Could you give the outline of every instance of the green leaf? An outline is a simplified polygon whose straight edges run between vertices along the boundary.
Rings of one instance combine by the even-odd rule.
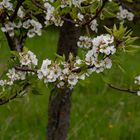
[[[77,17],[77,13],[78,13],[76,8],[74,7],[72,7],[70,14],[72,18],[72,19],[76,19]]]
[[[55,56],[59,59],[63,61],[65,60],[65,56],[64,55],[62,56],[56,53],[55,52]]]
[[[104,26],[104,27],[108,33],[112,34],[112,30],[110,29],[106,26]]]

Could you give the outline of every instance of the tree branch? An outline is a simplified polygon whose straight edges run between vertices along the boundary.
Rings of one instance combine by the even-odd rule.
[[[18,96],[20,93],[28,88],[30,84],[28,83],[26,83],[20,91],[15,93],[14,95],[7,99],[0,99],[0,105],[3,105],[18,97]],[[23,95],[25,95],[27,93],[25,92]]]
[[[15,46],[14,46],[12,38],[11,38],[7,32],[4,33],[8,43],[8,45],[11,51],[12,49],[12,51],[15,50]]]
[[[18,11],[20,7],[25,0],[16,0],[18,1],[13,14],[10,16],[10,20],[12,21],[16,18],[17,14]]]
[[[136,95],[137,95],[137,90],[133,90],[128,88],[120,87],[117,86],[112,84],[108,83],[108,86],[113,89],[124,92],[130,93]]]
[[[14,68],[18,71],[26,72],[30,72],[37,73],[37,70],[34,69],[34,70],[27,67],[22,67],[14,66]]]
[[[31,0],[34,5],[39,8],[45,11],[46,11],[48,10],[37,2],[35,1],[37,0]]]
[[[90,65],[86,66],[85,68],[85,66],[77,68],[78,69],[72,69],[72,72],[76,73],[80,73],[82,70],[86,70],[89,69],[94,68],[95,65]]]

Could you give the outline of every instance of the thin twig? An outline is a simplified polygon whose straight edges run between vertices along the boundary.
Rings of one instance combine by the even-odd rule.
[[[102,6],[101,6],[99,10],[97,10],[96,14],[89,20],[82,24],[82,26],[88,25],[89,24],[100,15],[100,14],[108,1],[109,0],[103,0]]]
[[[132,94],[137,95],[137,90],[133,90],[128,88],[120,87],[117,86],[109,83],[108,86],[113,89],[124,92],[127,92]]]
[[[34,69],[34,70],[27,67],[23,67],[15,66],[13,67],[18,71],[26,72],[30,72],[37,73],[37,70]]]
[[[35,1],[37,0],[31,0],[34,5],[39,8],[45,11],[46,11],[48,10],[37,2]]]

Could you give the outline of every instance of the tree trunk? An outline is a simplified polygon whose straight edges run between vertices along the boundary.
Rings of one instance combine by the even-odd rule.
[[[71,105],[71,97],[72,91],[68,88],[66,87],[62,89],[58,89],[57,87],[53,89],[50,95],[48,109],[48,119],[47,136],[47,140],[66,140],[69,126],[70,111]],[[80,32],[79,28],[75,27],[75,25],[69,22],[65,22],[63,26],[61,27],[60,31],[60,35],[58,45],[57,53],[60,55],[65,55],[66,60],[68,60],[69,54],[70,53],[72,53],[75,57],[77,54],[77,42],[79,38],[80,34]]]

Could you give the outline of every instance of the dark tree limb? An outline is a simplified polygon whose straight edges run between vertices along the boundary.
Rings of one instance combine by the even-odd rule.
[[[116,90],[129,93],[135,95],[137,95],[137,91],[139,90],[128,89],[130,88],[119,87],[115,85],[111,84],[108,84],[109,87]]]
[[[62,56],[65,55],[66,60],[68,60],[69,56],[70,52],[71,53],[75,56],[77,55],[77,42],[79,39],[80,35],[80,31],[79,27],[75,27],[75,24],[66,21],[62,27],[61,27],[60,31],[60,35],[58,45],[59,46],[57,50],[57,53]],[[68,15],[67,18],[70,18]]]
[[[17,0],[17,4],[13,13],[10,17],[11,22],[12,21],[16,18],[17,14],[18,11],[20,7],[23,3],[25,0]]]
[[[15,46],[14,45],[13,40],[6,31],[5,33],[4,33],[8,43],[8,45],[11,51],[14,51],[15,50]]]
[[[23,49],[24,44],[27,37],[27,35],[23,36],[23,35],[18,36],[11,37],[8,32],[6,32],[4,33],[8,43],[8,45],[11,51],[14,51],[21,52]],[[2,26],[5,27],[4,23],[3,22]],[[21,40],[20,37],[20,36],[21,36]]]
[[[35,69],[31,69],[27,67],[23,67],[15,66],[13,67],[18,71],[26,72],[30,72],[37,73],[37,70]]]

